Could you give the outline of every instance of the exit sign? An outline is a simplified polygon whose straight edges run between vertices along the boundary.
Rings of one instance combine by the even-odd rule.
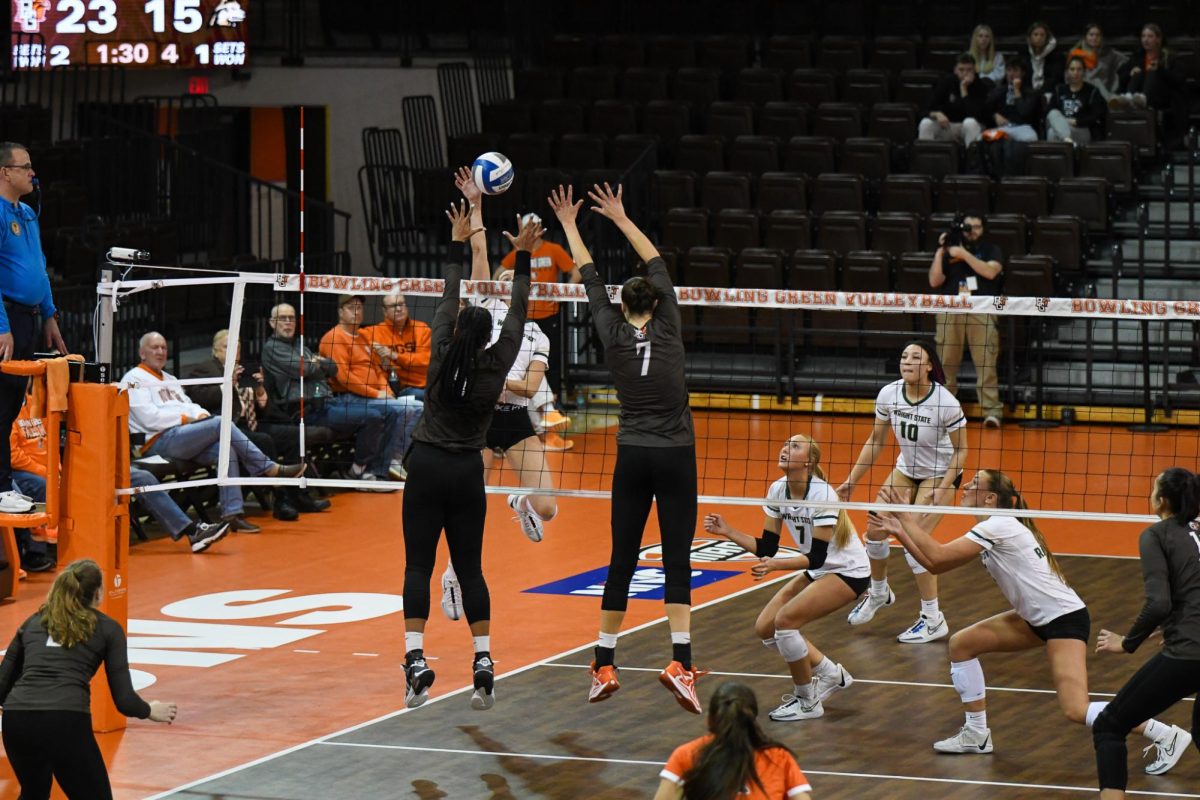
[[[188,93],[192,95],[204,95],[209,94],[209,78],[205,76],[191,76],[188,80]]]

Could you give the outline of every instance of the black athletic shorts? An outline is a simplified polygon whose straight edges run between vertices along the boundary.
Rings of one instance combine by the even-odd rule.
[[[510,404],[499,404],[495,406],[491,423],[486,435],[486,446],[495,451],[504,452],[516,444],[536,435],[526,407]]]
[[[1088,611],[1085,607],[1056,618],[1041,626],[1037,626],[1027,623],[1035,634],[1044,641],[1052,639],[1076,639],[1088,643],[1090,636],[1090,616]]]
[[[850,588],[854,591],[856,597],[858,597],[868,590],[870,578],[849,577],[840,573],[824,573],[827,574],[832,574],[839,578]],[[812,581],[816,580],[811,570],[805,570],[805,575]]]

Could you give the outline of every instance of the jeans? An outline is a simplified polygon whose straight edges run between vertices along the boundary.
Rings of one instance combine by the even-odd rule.
[[[147,510],[159,524],[167,530],[172,539],[177,541],[182,536],[182,532],[192,523],[191,519],[184,513],[166,491],[155,491],[136,495],[138,501],[144,504]],[[159,481],[152,473],[132,466],[130,472],[130,484],[133,489],[158,485]]]
[[[216,465],[219,448],[220,417],[209,417],[197,422],[179,425],[163,430],[146,450],[144,454],[191,461],[207,465]],[[274,463],[248,440],[244,433],[236,427],[232,427],[230,445],[232,456],[229,463],[229,476],[236,477],[242,473],[239,464],[251,476],[263,475]],[[243,502],[241,486],[219,486],[220,503],[223,517],[239,516],[243,511]]]
[[[313,411],[306,411],[306,423],[332,428],[337,432],[356,432],[355,463],[365,467],[378,477],[387,479],[391,462],[401,457],[407,448],[411,433],[424,405],[412,398],[384,399],[370,399],[351,394],[339,394],[326,399],[321,407]]]
[[[1037,132],[1031,125],[1025,124],[1013,125],[1012,123],[997,127],[996,129],[1005,133],[1013,140],[1019,142],[1030,142],[1037,141]]]
[[[11,474],[13,485],[17,491],[28,496],[35,502],[45,502],[46,480],[35,473],[15,469]],[[18,550],[25,554],[44,555],[47,551],[47,543],[34,541],[28,528],[16,528],[13,533],[18,542]]]

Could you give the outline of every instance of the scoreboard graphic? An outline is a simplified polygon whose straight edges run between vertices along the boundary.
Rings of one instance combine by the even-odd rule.
[[[37,69],[82,64],[111,64],[129,67],[193,69],[226,66],[244,66],[247,62],[247,17],[250,0],[11,0],[12,62],[13,69]]]

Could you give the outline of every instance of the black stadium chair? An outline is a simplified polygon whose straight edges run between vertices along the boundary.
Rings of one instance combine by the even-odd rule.
[[[779,144],[775,138],[763,136],[737,136],[730,149],[729,165],[731,170],[747,172],[756,175],[780,170]]]
[[[784,169],[790,172],[796,172],[811,176],[836,171],[836,143],[832,138],[823,136],[797,136],[789,140],[785,153]]]
[[[759,113],[757,131],[758,135],[771,136],[785,143],[794,136],[807,135],[810,129],[811,108],[806,104],[792,101],[780,101],[764,103]]]
[[[1020,214],[1030,219],[1049,214],[1051,186],[1048,178],[1037,176],[1003,177],[997,187],[994,211],[999,214]]]
[[[812,245],[812,225],[810,216],[806,212],[789,210],[773,210],[765,217],[764,243],[766,247],[780,249],[786,252],[802,249],[809,249]]]
[[[760,242],[760,219],[757,211],[749,209],[741,209],[723,208],[716,212],[712,221],[712,245],[719,247],[726,247],[736,252],[748,247],[757,247]]]
[[[662,244],[685,252],[693,247],[706,247],[710,245],[709,233],[708,210],[701,208],[671,208],[666,212],[662,222]]]
[[[760,211],[767,212],[778,210],[798,211],[807,209],[807,197],[806,182],[802,174],[790,172],[770,172],[760,175],[756,197],[756,206]]]
[[[710,172],[703,177],[701,187],[701,205],[712,210],[731,208],[742,209],[751,208],[751,177],[744,173],[722,172]]]
[[[826,173],[818,176],[812,184],[812,192],[810,200],[810,210],[819,215],[829,211],[844,211],[861,212],[865,211],[865,182],[862,176],[837,173]]]

